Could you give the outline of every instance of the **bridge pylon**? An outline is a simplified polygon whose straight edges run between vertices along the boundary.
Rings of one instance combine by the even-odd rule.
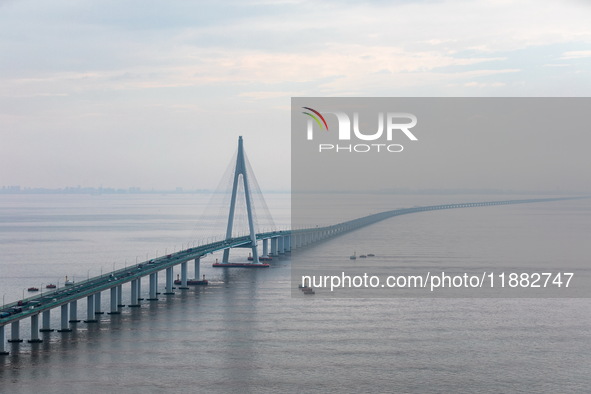
[[[258,264],[259,260],[257,250],[257,243],[252,210],[252,205],[249,181],[247,173],[247,169],[245,161],[242,136],[239,136],[238,143],[238,149],[235,169],[234,174],[232,193],[228,220],[226,236],[226,240],[232,239],[232,233],[238,186],[240,179],[242,179],[244,190],[248,220],[253,260],[253,264]],[[224,250],[223,254],[222,263],[228,263],[229,261],[230,248]]]

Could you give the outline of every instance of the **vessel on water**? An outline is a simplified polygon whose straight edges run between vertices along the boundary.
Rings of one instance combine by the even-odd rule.
[[[219,263],[217,258],[216,262],[212,264],[212,267],[223,268],[266,268],[270,266],[268,263]]]
[[[352,260],[356,260],[357,259],[356,252],[354,252],[354,254],[350,256],[351,261]]]
[[[222,267],[222,268],[226,267],[235,268],[233,267],[246,268],[265,268],[270,267],[270,264],[266,263],[214,263],[213,262],[212,267]]]

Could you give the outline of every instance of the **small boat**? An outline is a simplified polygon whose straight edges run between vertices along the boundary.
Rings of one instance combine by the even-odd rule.
[[[74,281],[68,280],[68,278],[66,275],[64,285],[67,286],[72,286],[74,285]]]
[[[306,288],[302,289],[303,294],[310,295],[311,295],[315,294],[315,291],[311,288],[307,287],[309,288]]]
[[[361,254],[363,255],[358,256],[361,258],[365,258],[368,256]]]
[[[45,288],[50,289],[55,289],[57,286],[54,284],[49,284],[45,286],[47,287]]]
[[[349,257],[351,261],[352,260],[356,260],[357,259],[356,252],[354,252],[354,254]]]
[[[267,268],[271,266],[267,263],[215,263],[211,265],[213,266],[211,267],[221,268]]]
[[[40,290],[36,287],[29,287],[28,290],[30,292],[35,292]]]
[[[375,257],[375,254],[369,253],[368,255],[367,253],[367,257]]]

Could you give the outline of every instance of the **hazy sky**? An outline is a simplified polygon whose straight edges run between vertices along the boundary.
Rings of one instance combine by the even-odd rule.
[[[289,189],[290,157],[290,96],[590,96],[591,90],[591,7],[587,1],[524,0],[374,1],[217,1],[0,0],[0,184],[39,187],[87,186],[160,188],[215,188],[233,154],[238,135],[244,135],[246,151],[263,189]]]

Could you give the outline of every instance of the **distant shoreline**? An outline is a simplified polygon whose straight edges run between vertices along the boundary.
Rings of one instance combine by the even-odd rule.
[[[115,194],[119,195],[156,194],[212,194],[214,193],[223,194],[227,193],[209,189],[186,189],[179,187],[172,189],[164,189],[160,190],[152,189],[144,189],[137,187],[122,188],[100,187],[74,187],[52,188],[11,186],[2,186],[0,189],[0,195],[46,194],[66,194],[89,195],[108,195]],[[489,189],[383,189],[371,191],[347,190],[322,191],[321,194],[380,194],[403,195],[509,195],[577,195],[579,196],[589,195],[589,192],[575,191],[537,191],[515,190]],[[264,190],[263,193],[268,194],[292,194],[292,190]],[[298,190],[293,194],[309,193],[313,194],[318,192],[311,190]]]

